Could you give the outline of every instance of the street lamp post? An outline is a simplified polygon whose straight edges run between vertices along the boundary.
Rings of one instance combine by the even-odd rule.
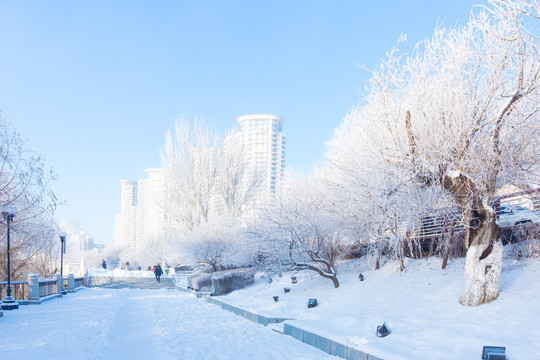
[[[12,297],[12,291],[10,277],[10,225],[12,222],[16,212],[16,208],[6,204],[3,208],[2,214],[4,219],[7,223],[7,282],[6,295],[1,305],[1,310],[11,310],[18,309],[19,305]]]
[[[61,292],[64,296],[67,293],[63,286],[63,255],[66,251],[66,233],[62,231],[60,233],[59,231],[59,236],[61,243],[61,274],[60,272],[61,278],[61,282],[60,280],[61,288]]]

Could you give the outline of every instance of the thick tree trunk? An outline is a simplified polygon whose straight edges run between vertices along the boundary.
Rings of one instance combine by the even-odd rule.
[[[477,232],[473,238],[470,246],[467,252],[465,268],[466,285],[465,292],[460,299],[461,304],[467,306],[476,306],[493,301],[499,297],[499,283],[502,264],[502,256],[503,252],[502,245],[498,237],[499,230],[496,224],[492,221]]]
[[[502,264],[502,245],[499,238],[500,231],[489,205],[493,199],[500,161],[496,160],[489,171],[489,183],[483,194],[473,179],[460,171],[447,169],[443,174],[444,167],[439,168],[439,172],[427,170],[421,166],[414,166],[415,177],[427,186],[431,185],[437,180],[442,180],[442,186],[453,198],[463,211],[468,221],[465,237],[465,247],[467,251],[465,268],[466,286],[465,292],[460,299],[461,304],[467,306],[477,306],[481,304],[490,302],[498,298],[500,276]],[[518,88],[507,104],[502,110],[495,125],[493,140],[493,150],[500,155],[501,151],[499,147],[499,133],[502,120],[511,107],[520,97],[521,79]],[[411,127],[411,114],[407,110],[405,122],[409,145],[409,153],[414,163],[417,156],[417,143]]]
[[[466,213],[468,221],[465,238],[465,245],[467,249],[465,269],[466,286],[465,292],[460,299],[461,304],[467,306],[476,306],[496,300],[499,294],[499,283],[502,264],[502,245],[499,239],[500,230],[495,221],[494,215],[485,205],[478,194],[476,186],[472,180],[461,173],[452,176],[444,176],[444,186]]]

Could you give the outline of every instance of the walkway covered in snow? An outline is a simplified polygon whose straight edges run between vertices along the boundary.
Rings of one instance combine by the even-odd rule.
[[[9,359],[160,359],[237,359],[335,359],[322,351],[275,332],[269,328],[251,322],[204,301],[174,290],[164,289],[118,289],[88,288],[77,293],[36,306],[21,306],[19,310],[6,312],[0,320],[0,352],[2,358]]]

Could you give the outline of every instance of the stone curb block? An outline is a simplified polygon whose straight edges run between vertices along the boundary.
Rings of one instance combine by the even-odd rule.
[[[219,306],[225,310],[227,310],[239,316],[241,316],[253,322],[266,326],[271,323],[279,323],[289,319],[283,318],[268,318],[233,306],[220,301],[212,297],[207,297],[206,300],[207,302],[212,303]]]
[[[382,360],[382,359],[353,348],[348,347],[340,343],[336,342],[324,337],[296,327],[285,322],[283,333],[332,355],[340,357],[349,360]]]
[[[285,322],[283,333],[332,355],[340,357],[349,360],[384,360],[377,357],[347,346],[324,337],[304,330],[286,323]],[[293,319],[281,318],[269,318],[259,315],[250,312],[233,306],[220,301],[212,297],[207,297],[206,301],[216,305],[237,315],[245,318],[253,322],[261,324],[266,326],[271,323],[277,323]]]

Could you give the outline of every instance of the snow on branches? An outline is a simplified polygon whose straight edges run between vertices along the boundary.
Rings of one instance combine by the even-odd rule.
[[[450,28],[438,27],[432,37],[416,45],[411,54],[402,57],[396,47],[373,73],[365,102],[352,111],[329,143],[328,160],[333,178],[346,179],[365,200],[379,202],[387,194],[396,194],[412,185],[421,192],[428,188],[439,188],[463,210],[467,234],[466,244],[477,256],[467,256],[467,266],[477,270],[467,270],[467,290],[461,301],[465,305],[475,305],[495,299],[498,295],[498,278],[500,271],[500,256],[497,227],[490,206],[498,189],[505,184],[524,186],[540,179],[540,141],[529,141],[540,137],[539,111],[540,107],[539,79],[540,59],[536,42],[538,27],[527,27],[527,20],[538,15],[538,3],[534,1],[491,1],[491,8],[476,8],[467,24]],[[472,265],[489,258],[490,265],[485,267],[485,276],[470,277],[481,267]],[[473,288],[474,281],[488,282],[481,286]],[[485,293],[471,295],[479,290]]]

